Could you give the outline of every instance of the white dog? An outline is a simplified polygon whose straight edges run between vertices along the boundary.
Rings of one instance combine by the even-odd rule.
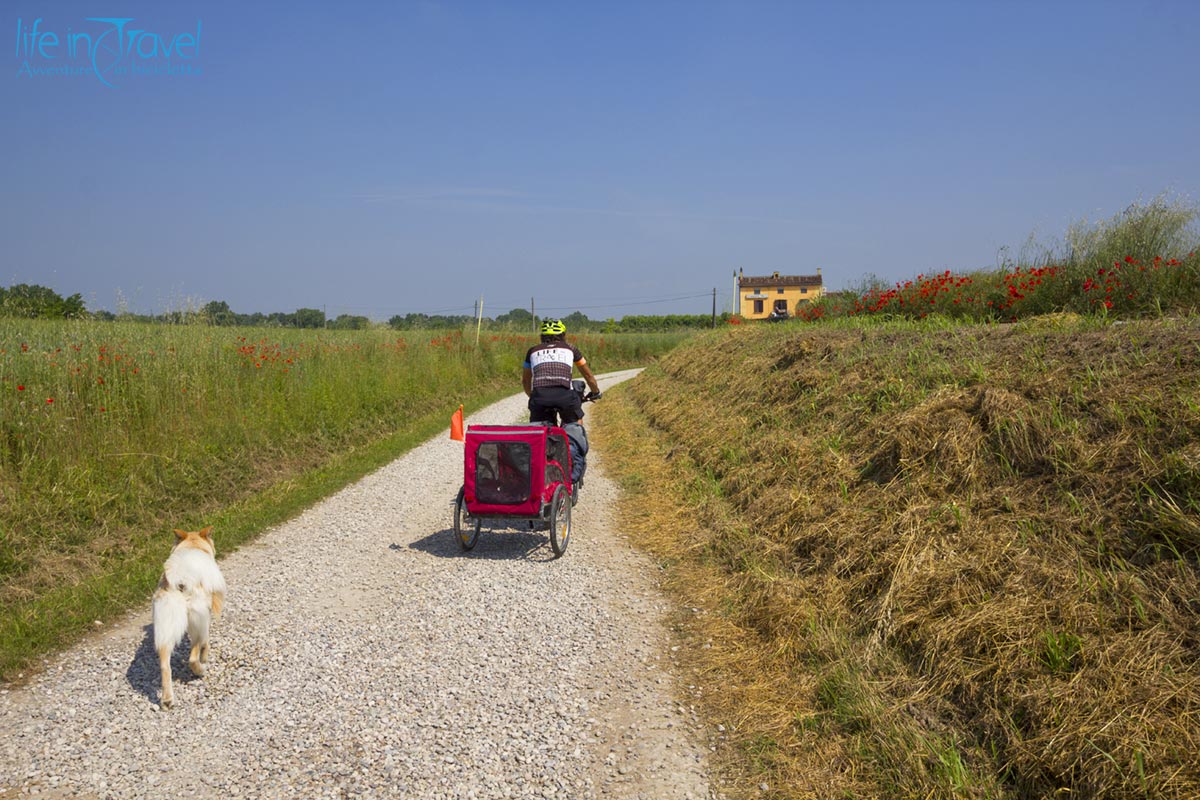
[[[173,650],[187,632],[191,643],[189,666],[195,675],[202,676],[205,670],[204,663],[208,660],[210,619],[220,616],[227,585],[215,561],[215,551],[209,527],[197,532],[173,531],[179,540],[164,565],[164,572],[153,598],[152,616],[155,647],[159,657],[162,681],[161,706],[168,709],[174,703],[170,661]]]

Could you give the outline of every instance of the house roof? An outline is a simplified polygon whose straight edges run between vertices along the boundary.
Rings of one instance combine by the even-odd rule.
[[[770,276],[739,276],[739,286],[748,288],[755,287],[780,286],[823,286],[823,280],[820,274],[815,275],[801,276],[780,275],[778,272]]]

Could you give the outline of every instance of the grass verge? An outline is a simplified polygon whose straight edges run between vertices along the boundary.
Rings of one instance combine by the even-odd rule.
[[[1200,742],[1200,603],[1200,319],[1164,320],[1112,325],[1096,319],[1060,316],[1005,327],[904,322],[754,327],[694,339],[606,398],[605,413],[592,428],[598,446],[623,455],[608,464],[625,490],[621,524],[664,565],[667,585],[687,611],[677,618],[685,657],[721,740],[720,759],[734,778],[733,797],[1179,797],[1200,795],[1200,768],[1192,755]]]
[[[119,560],[75,576],[56,587],[6,607],[0,623],[0,675],[11,680],[47,654],[74,642],[100,621],[105,622],[146,601],[161,573],[162,563],[171,546],[170,527],[212,525],[220,558],[256,538],[263,530],[290,519],[308,507],[392,461],[445,428],[450,412],[448,407],[413,421],[405,429],[334,455],[320,465],[289,476],[204,518],[164,524],[157,537],[144,537]],[[465,398],[472,407],[480,407],[512,394],[510,386],[479,397]]]

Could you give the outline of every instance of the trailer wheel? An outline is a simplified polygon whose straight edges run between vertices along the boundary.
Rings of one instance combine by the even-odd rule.
[[[477,542],[481,527],[480,521],[476,520],[472,521],[469,517],[465,501],[465,486],[459,490],[455,503],[453,528],[455,535],[462,549],[466,551],[473,549]]]
[[[561,556],[567,549],[571,532],[571,517],[572,505],[566,488],[561,485],[556,488],[552,498],[550,512],[550,538],[551,546],[556,557]]]

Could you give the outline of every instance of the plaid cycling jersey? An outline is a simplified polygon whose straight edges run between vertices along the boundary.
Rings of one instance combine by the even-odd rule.
[[[523,366],[532,371],[532,389],[554,387],[570,388],[573,365],[583,361],[583,356],[577,347],[562,341],[539,344],[528,350]]]

